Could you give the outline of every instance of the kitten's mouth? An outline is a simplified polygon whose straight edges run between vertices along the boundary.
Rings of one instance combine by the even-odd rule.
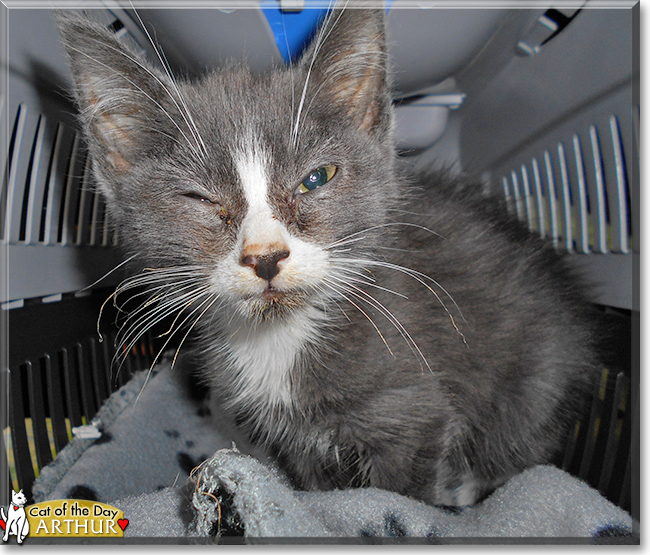
[[[244,296],[244,299],[248,301],[253,301],[253,302],[262,300],[269,301],[278,301],[297,293],[294,291],[284,291],[276,288],[270,285],[262,291],[254,293],[250,293]]]
[[[288,291],[284,291],[270,286],[261,292],[250,296],[246,298],[249,313],[251,317],[265,319],[285,316],[297,309],[303,306],[308,295],[303,291],[298,290]]]
[[[262,299],[273,302],[277,302],[282,300],[286,297],[287,293],[283,291],[277,289],[271,286],[267,288],[260,295]]]

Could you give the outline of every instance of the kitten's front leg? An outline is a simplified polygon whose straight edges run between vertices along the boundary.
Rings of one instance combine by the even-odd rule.
[[[324,415],[320,419],[296,426],[300,433],[293,436],[295,442],[277,446],[275,454],[279,463],[297,485],[306,489],[326,489],[359,487],[374,487],[409,495],[430,502],[435,500],[435,486],[438,481],[439,461],[444,458],[450,441],[454,434],[448,417],[449,409],[442,398],[436,400],[431,391],[423,393],[423,387],[413,387],[382,392],[373,396],[355,410],[350,407],[343,413]]]

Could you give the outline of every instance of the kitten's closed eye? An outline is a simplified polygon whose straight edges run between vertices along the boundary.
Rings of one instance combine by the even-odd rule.
[[[208,207],[216,209],[220,218],[226,224],[230,226],[232,219],[227,210],[215,200],[210,198],[205,193],[189,191],[181,194],[181,196],[191,201],[204,204]]]
[[[182,193],[183,197],[200,202],[208,204],[217,205],[217,202],[209,198],[205,195],[201,193],[193,192]]]

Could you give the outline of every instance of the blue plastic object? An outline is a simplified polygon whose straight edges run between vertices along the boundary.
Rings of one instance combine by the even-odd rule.
[[[315,7],[313,2],[305,2],[305,8],[300,11],[288,11],[280,9],[278,0],[264,0],[260,5],[271,27],[279,51],[286,63],[294,61],[302,52],[313,36],[322,18],[328,13],[329,8]],[[323,1],[317,2],[322,7]]]
[[[281,10],[279,0],[263,0],[260,5],[271,27],[279,51],[285,62],[289,63],[296,60],[311,40],[323,18],[337,2],[331,0],[328,7],[322,7],[327,3],[322,0],[305,0],[305,8],[299,11]],[[387,13],[392,3],[392,0],[385,0],[385,6]]]

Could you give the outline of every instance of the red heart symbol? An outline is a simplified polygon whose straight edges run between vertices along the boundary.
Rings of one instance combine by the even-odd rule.
[[[1,530],[6,530],[6,522],[2,519],[0,519],[0,527],[3,529]]]
[[[127,526],[129,523],[128,519],[118,519],[117,522],[121,529],[124,531]]]

